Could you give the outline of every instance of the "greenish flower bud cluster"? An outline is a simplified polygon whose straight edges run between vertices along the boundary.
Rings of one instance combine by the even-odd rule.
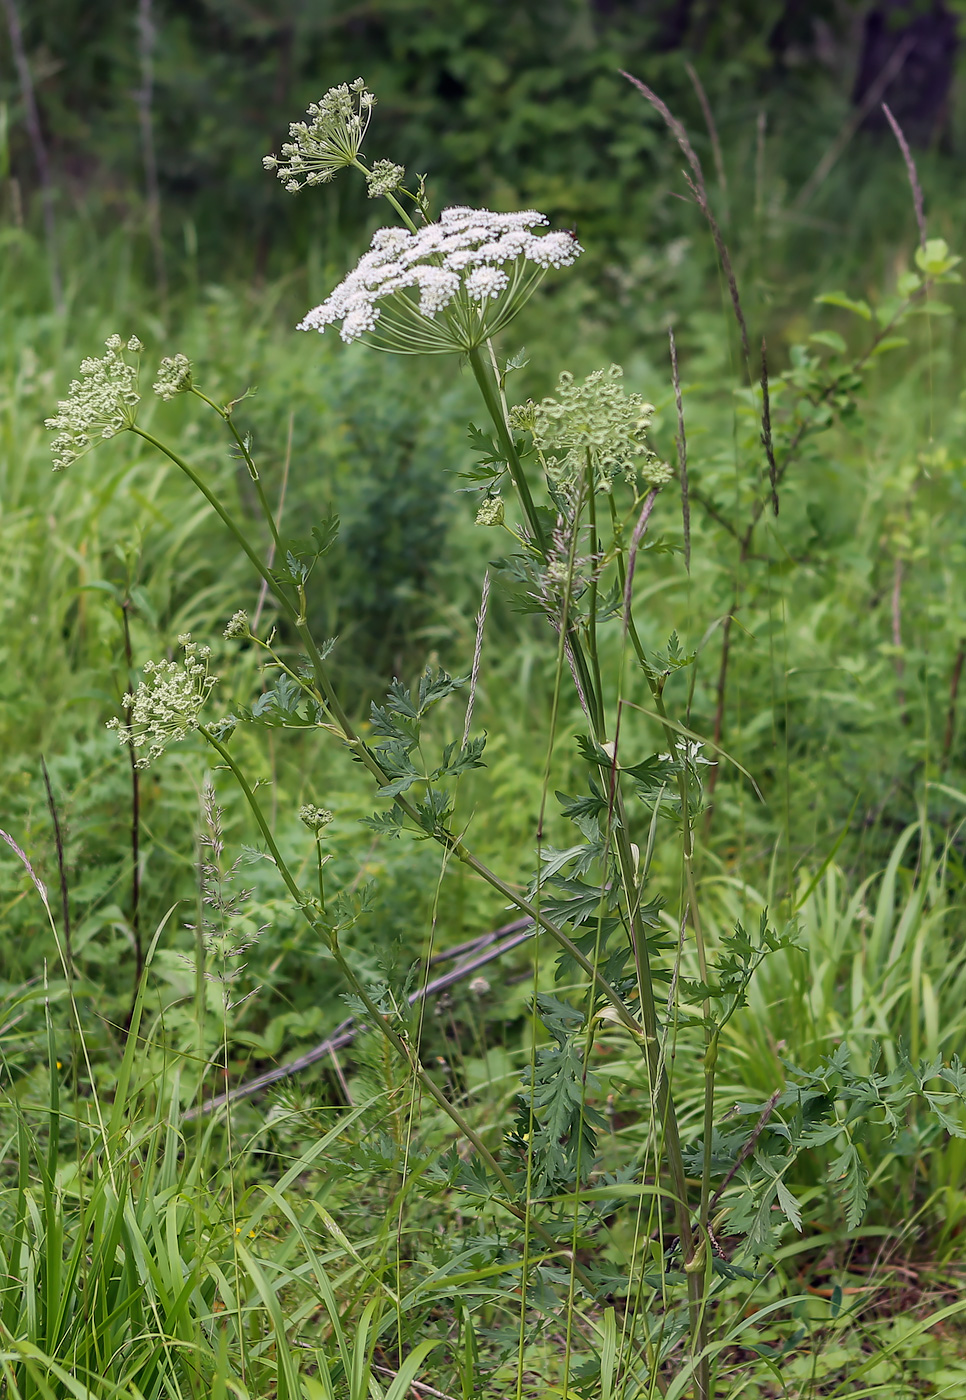
[[[485,526],[498,526],[502,524],[504,519],[504,504],[499,496],[492,496],[484,499],[481,503],[476,514],[475,524]]]
[[[388,195],[400,187],[405,176],[405,168],[386,159],[375,162],[371,169],[366,172],[366,178],[369,198],[374,198]]]
[[[529,430],[544,460],[549,477],[560,486],[573,486],[587,470],[588,453],[594,474],[595,489],[609,492],[618,473],[634,485],[640,476],[647,486],[659,486],[672,477],[671,469],[650,450],[645,439],[655,409],[638,394],[626,394],[622,383],[623,369],[614,364],[607,370],[594,371],[580,384],[569,371],[560,375],[555,396],[511,410],[512,426]]]
[[[145,768],[159,756],[171,742],[177,741],[198,728],[200,713],[218,678],[209,674],[210,648],[193,643],[189,634],[183,634],[178,640],[184,652],[184,661],[148,661],[143,668],[145,678],[134,692],[122,696],[122,705],[130,714],[130,724],[124,725],[117,717],[108,722],[108,728],[117,731],[120,742],[128,744],[136,751],[147,750],[137,758],[137,768]]]
[[[267,170],[274,170],[289,192],[295,192],[307,186],[330,182],[338,171],[356,163],[376,98],[366,90],[364,80],[360,78],[354,82],[331,88],[318,103],[313,103],[308,109],[309,122],[292,123],[289,129],[292,140],[283,144],[281,160],[273,155],[264,157],[263,164]]]
[[[165,357],[161,361],[153,387],[154,392],[163,400],[167,401],[180,394],[190,391],[193,383],[191,361],[181,353],[171,357]]]
[[[226,640],[246,638],[251,635],[248,614],[243,610],[238,610],[232,615],[227,624],[223,634]]]
[[[305,804],[298,809],[298,817],[309,829],[318,835],[333,819],[333,814],[329,810],[310,804]]]
[[[58,434],[51,442],[54,470],[64,470],[101,440],[110,438],[134,425],[139,400],[137,364],[125,360],[124,351],[137,355],[142,351],[142,344],[134,335],[126,342],[118,335],[112,335],[105,343],[107,353],[101,359],[87,358],[81,364],[78,379],[71,382],[67,399],[58,402],[58,413],[45,421],[45,426]]]

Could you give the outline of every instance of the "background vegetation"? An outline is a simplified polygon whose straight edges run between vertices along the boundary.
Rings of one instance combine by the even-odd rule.
[[[810,439],[746,550],[726,522],[747,521],[758,426],[726,280],[664,122],[617,70],[647,81],[685,124],[702,160],[754,343],[766,336],[779,416],[817,359],[861,357],[869,323],[822,293],[880,305],[912,263],[919,237],[901,153],[875,114],[886,96],[915,143],[929,232],[962,252],[962,102],[929,47],[960,7],[904,5],[480,3],[273,4],[48,0],[0,34],[0,818],[54,898],[62,880],[52,813],[60,823],[73,982],[68,986],[34,881],[12,849],[0,862],[3,1196],[0,1364],[22,1394],[69,1393],[69,1373],[103,1380],[102,1394],[196,1393],[239,1375],[250,1394],[323,1393],[321,1375],[354,1396],[398,1372],[400,1397],[438,1339],[429,1383],[448,1394],[512,1389],[511,1249],[496,1223],[413,1191],[402,1086],[369,1037],[218,1119],[180,1119],[202,1097],[309,1050],[345,1019],[344,987],[254,855],[237,874],[253,939],[230,995],[198,974],[199,852],[224,821],[224,871],[255,837],[230,787],[190,741],[142,777],[135,899],[128,758],[105,728],[134,670],[186,631],[215,643],[232,611],[259,608],[258,588],[209,514],[129,434],[54,478],[43,423],[83,357],[115,330],[190,356],[207,393],[223,401],[258,387],[238,411],[288,520],[339,510],[344,527],[312,606],[361,717],[395,673],[410,682],[428,660],[467,671],[483,573],[497,549],[465,492],[472,390],[453,363],[408,363],[291,330],[352,263],[381,215],[347,182],[293,200],[260,167],[311,99],[360,72],[375,92],[379,151],[427,173],[434,201],[543,209],[588,248],[580,274],[545,291],[512,331],[531,356],[514,392],[540,398],[564,367],[581,374],[614,361],[656,407],[654,447],[673,459],[676,424],[666,339],[673,324],[682,374],[693,493],[690,574],[681,569],[682,520],[663,499],[643,593],[646,645],[662,647],[673,628],[698,655],[689,724],[720,741],[758,786],[722,764],[698,858],[713,933],[779,906],[801,921],[801,948],[777,954],[728,1029],[722,1096],[755,1103],[844,1043],[860,1065],[964,1053],[966,994],[962,930],[965,736],[958,706],[966,633],[963,601],[966,450],[961,293],[950,289],[951,315],[917,318],[904,344],[864,364],[853,408]],[[798,1300],[727,1352],[739,1394],[958,1394],[966,1384],[966,1348],[948,1307],[960,1285],[966,1197],[963,1144],[912,1110],[897,1142],[866,1138],[872,1207],[858,1232],[825,1187],[830,1148],[797,1163],[806,1228],[783,1235],[760,1305],[784,1292]],[[359,974],[389,976],[507,921],[501,902],[421,844],[383,841],[361,826],[357,774],[346,757],[301,735],[238,736],[265,781],[278,842],[296,864],[309,858],[295,809],[308,800],[332,808],[333,882],[368,894],[352,939]],[[489,732],[487,773],[463,780],[477,849],[525,882],[531,866],[544,757],[531,743],[554,673],[540,619],[516,613],[512,589],[494,585],[476,718]],[[549,990],[554,971],[523,948],[489,969],[484,990],[457,983],[421,1020],[423,1058],[485,1123],[506,1117],[533,1034],[527,1006],[536,975]],[[639,1069],[614,1035],[599,1098],[615,1167],[641,1135]],[[254,518],[240,466],[179,401],[145,407]],[[561,1379],[562,1320],[526,1331],[526,1378]],[[224,703],[260,685],[253,656],[217,654]],[[89,1195],[76,1188],[78,1142],[94,1121],[99,1169]],[[555,785],[574,784],[576,712],[564,716]],[[602,1386],[600,1336],[591,1336],[575,1387]],[[131,1022],[137,968],[163,920],[137,1017]],[[448,1144],[430,1114],[423,1145],[430,1159]],[[675,889],[674,855],[657,850],[657,880]],[[39,124],[32,129],[19,57],[29,66]],[[302,1344],[316,1349],[305,1382],[296,1379]],[[694,1055],[691,1129],[696,1134],[700,1068]],[[29,1217],[38,1249],[19,1249]],[[145,1317],[121,1306],[141,1290]],[[615,1269],[629,1245],[614,1231]]]

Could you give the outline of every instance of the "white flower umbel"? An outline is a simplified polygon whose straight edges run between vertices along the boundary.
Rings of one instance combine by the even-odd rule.
[[[298,328],[323,332],[329,326],[341,322],[341,337],[347,343],[359,339],[380,349],[401,353],[463,353],[475,348],[510,323],[548,269],[570,266],[583,251],[574,236],[565,232],[534,233],[548,219],[534,210],[503,214],[457,206],[443,211],[438,221],[411,233],[399,227],[378,229],[366,254],[324,303],[309,312]]]
[[[388,160],[384,159],[375,162],[373,166],[366,172],[367,190],[369,198],[385,197],[400,187],[405,176],[405,168]]]
[[[594,371],[581,385],[568,371],[560,374],[555,397],[548,397],[538,404],[528,403],[510,411],[514,426],[528,428],[541,455],[550,479],[560,486],[572,486],[586,471],[589,452],[596,489],[609,491],[618,472],[633,484],[639,475],[647,486],[660,486],[670,479],[671,469],[648,448],[645,436],[655,409],[638,394],[626,394],[622,385],[623,369],[613,364],[609,370]]]
[[[162,400],[168,401],[181,394],[191,390],[193,382],[192,363],[187,357],[179,353],[172,357],[166,357],[161,360],[153,390]]]
[[[189,634],[183,634],[178,640],[184,652],[183,662],[164,660],[146,663],[143,668],[146,679],[139,684],[136,691],[122,696],[122,705],[130,715],[130,723],[126,725],[116,718],[109,721],[107,727],[117,731],[120,742],[128,744],[136,751],[142,751],[137,759],[137,768],[145,768],[163,752],[169,743],[177,741],[198,728],[200,713],[218,678],[209,674],[210,648],[193,643]]]
[[[264,157],[263,164],[266,169],[275,171],[287,190],[294,193],[307,185],[316,185],[331,181],[339,170],[356,164],[375,100],[372,94],[366,90],[364,80],[360,78],[350,85],[345,84],[329,89],[318,103],[313,103],[308,109],[309,122],[292,123],[289,129],[291,141],[283,144],[281,160],[273,155]],[[384,168],[375,178],[386,184],[387,174]],[[385,193],[382,188],[374,193]]]
[[[112,335],[105,343],[107,352],[101,359],[89,358],[83,361],[79,369],[80,378],[71,382],[67,399],[58,402],[58,413],[45,421],[45,427],[57,433],[51,444],[54,470],[63,470],[101,441],[133,426],[139,401],[137,363],[132,364],[123,357],[125,351],[138,356],[143,346],[134,335],[125,343],[119,335]]]

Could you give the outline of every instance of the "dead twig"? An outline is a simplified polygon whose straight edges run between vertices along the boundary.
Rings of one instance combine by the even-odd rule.
[[[882,109],[895,136],[905,162],[913,198],[915,214],[920,238],[920,247],[925,248],[927,235],[924,211],[923,193],[913,155],[901,127],[887,104],[882,102]]]
[[[698,206],[708,223],[728,285],[734,311],[740,333],[743,353],[746,363],[749,356],[749,338],[736,281],[729,253],[718,224],[711,209],[700,161],[691,144],[685,128],[673,115],[665,103],[644,83],[624,70],[620,70],[622,76],[638,89],[661,116],[675,137],[691,168],[693,177],[686,174],[685,178]]]
[[[447,989],[532,937],[533,921],[526,917],[436,956],[431,962],[475,953],[450,971],[431,980],[408,996],[410,1006]],[[367,1026],[355,1017],[348,1017],[320,1044],[286,1065],[278,1066],[186,1111],[183,1117],[188,1120],[201,1116],[299,1073],[326,1058],[353,1041]]]
[[[742,1165],[753,1152],[761,1135],[774,1111],[776,1104],[782,1093],[782,1088],[775,1090],[765,1105],[757,1122],[750,1136],[742,1146],[735,1161],[709,1203],[708,1212],[709,1217],[713,1214],[726,1189]],[[709,1144],[705,1144],[705,1151],[709,1150]]]

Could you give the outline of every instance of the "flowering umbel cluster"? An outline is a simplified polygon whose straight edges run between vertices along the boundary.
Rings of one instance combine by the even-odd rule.
[[[388,195],[400,187],[405,176],[405,168],[388,160],[384,159],[375,162],[371,168],[366,173],[368,196],[372,198]]]
[[[218,678],[209,674],[210,648],[193,643],[189,634],[182,634],[178,640],[184,652],[184,661],[148,661],[143,668],[145,678],[135,692],[124,695],[121,702],[131,719],[125,726],[117,717],[108,722],[108,727],[117,731],[120,742],[128,744],[136,751],[145,750],[137,759],[137,768],[145,768],[163,752],[169,743],[179,740],[198,727],[200,713]]]
[[[273,155],[264,157],[263,164],[267,170],[274,170],[289,192],[297,192],[305,186],[326,183],[332,180],[337,172],[356,163],[375,100],[372,94],[366,90],[364,80],[360,77],[350,85],[344,84],[329,89],[318,103],[313,103],[308,109],[309,122],[292,123],[289,129],[291,140],[283,144],[281,160]]]
[[[191,361],[181,353],[171,357],[165,357],[161,361],[153,387],[154,393],[163,400],[167,401],[191,390],[193,381]]]
[[[586,473],[589,455],[596,490],[609,491],[618,472],[633,484],[639,475],[648,487],[663,485],[672,475],[671,469],[648,448],[645,436],[655,409],[638,394],[626,394],[622,385],[623,369],[614,364],[607,370],[595,371],[579,384],[570,372],[560,374],[555,397],[548,397],[538,404],[529,403],[511,410],[512,425],[530,430],[551,480],[560,486],[571,486]]]
[[[473,349],[505,326],[523,304],[548,269],[571,266],[583,249],[569,232],[536,233],[532,230],[548,223],[545,216],[533,210],[504,214],[455,206],[443,211],[438,220],[413,232],[397,227],[379,229],[374,235],[368,252],[322,304],[308,313],[298,328],[323,332],[330,324],[341,323],[341,337],[347,343],[362,338],[375,347],[400,353],[443,353]]]
[[[131,363],[123,357],[125,351],[137,356],[142,350],[141,342],[133,335],[126,343],[116,333],[105,342],[106,353],[101,359],[87,358],[81,364],[78,378],[71,382],[67,399],[58,402],[58,413],[44,422],[47,428],[57,433],[51,444],[54,470],[64,470],[103,439],[107,439],[134,425],[139,400],[137,363]]]

